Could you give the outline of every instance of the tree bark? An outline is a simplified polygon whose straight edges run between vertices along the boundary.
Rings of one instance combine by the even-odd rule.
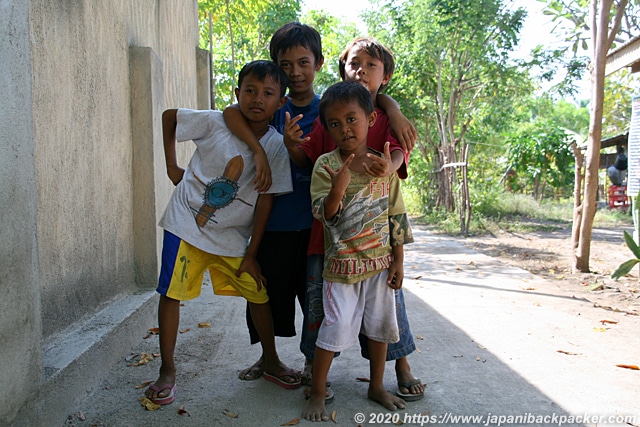
[[[589,136],[587,145],[584,194],[579,229],[579,239],[574,260],[574,271],[589,272],[589,259],[592,234],[593,222],[597,207],[596,197],[598,186],[598,174],[601,144],[605,70],[606,56],[615,34],[613,30],[619,27],[619,20],[613,24],[611,34],[609,28],[610,14],[613,0],[603,0],[598,4],[598,0],[592,0],[593,51],[591,67],[591,82],[592,86],[590,108],[590,119]],[[626,0],[621,0],[618,8],[624,9],[626,5]],[[616,12],[616,19],[621,19],[621,14]]]

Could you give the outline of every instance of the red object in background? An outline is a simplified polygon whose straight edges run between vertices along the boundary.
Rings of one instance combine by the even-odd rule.
[[[620,186],[610,185],[608,191],[608,200],[609,208],[628,209],[629,203],[626,193],[626,186]]]

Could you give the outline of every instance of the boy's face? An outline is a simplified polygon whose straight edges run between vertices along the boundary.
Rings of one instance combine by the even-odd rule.
[[[369,129],[375,123],[376,117],[376,112],[367,115],[362,107],[355,101],[351,101],[347,103],[337,102],[327,105],[325,115],[325,119],[328,131],[330,135],[342,151],[351,152],[360,147],[366,147],[366,143]]]
[[[241,87],[235,89],[239,107],[244,116],[251,122],[268,122],[276,111],[283,106],[286,101],[285,97],[280,97],[280,84],[269,76],[265,77],[264,81],[260,82],[251,73],[243,79]]]
[[[289,95],[295,98],[298,95],[306,95],[313,92],[313,85],[315,74],[323,64],[323,57],[316,64],[316,59],[312,51],[299,45],[278,54],[278,65],[282,68],[289,78]]]
[[[384,74],[384,62],[372,56],[362,49],[356,47],[349,52],[346,59],[345,68],[345,81],[355,81],[359,82],[368,89],[372,96],[376,96],[381,85],[388,83],[391,76]]]

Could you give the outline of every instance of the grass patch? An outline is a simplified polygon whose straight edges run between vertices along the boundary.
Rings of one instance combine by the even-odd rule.
[[[482,198],[474,198],[471,222],[469,228],[469,235],[495,234],[501,231],[524,233],[539,231],[553,231],[572,227],[573,215],[573,200],[546,201],[540,202],[529,196],[519,194],[501,193],[493,195],[484,194]],[[426,225],[434,231],[450,235],[460,235],[460,219],[456,213],[450,213],[439,210],[433,210],[423,215],[413,215],[412,220],[417,223]],[[609,227],[632,226],[633,222],[630,213],[618,210],[610,210],[606,208],[600,208],[596,213],[594,220],[594,227]]]

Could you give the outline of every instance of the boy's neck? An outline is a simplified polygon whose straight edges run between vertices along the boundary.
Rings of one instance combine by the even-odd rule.
[[[378,108],[377,97],[377,92],[374,94],[373,92],[371,95],[374,108]]]
[[[310,104],[314,100],[316,96],[315,92],[313,90],[303,93],[289,93],[288,96],[289,99],[292,104],[298,107],[304,107]]]
[[[249,124],[251,129],[258,140],[262,138],[267,132],[269,128],[269,123],[267,122],[254,122],[250,121],[248,122]]]

